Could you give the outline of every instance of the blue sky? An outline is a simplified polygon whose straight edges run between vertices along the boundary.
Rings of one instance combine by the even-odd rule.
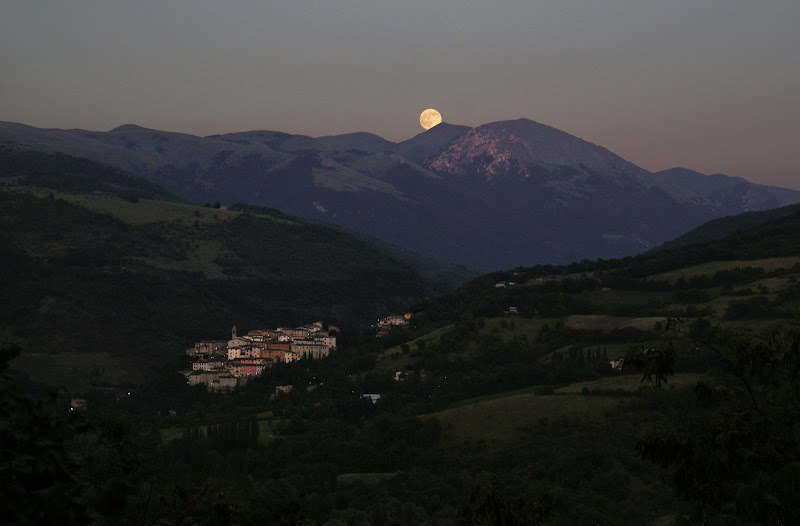
[[[315,136],[366,130],[395,141],[419,134],[418,114],[427,107],[438,108],[446,122],[471,125],[526,116],[606,147],[650,171],[681,165],[704,172],[743,176],[755,182],[800,188],[800,37],[800,2],[719,0],[472,1],[296,0],[292,1],[112,0],[0,0],[0,119],[38,126],[106,130],[125,123],[201,135],[256,129],[270,129]]]

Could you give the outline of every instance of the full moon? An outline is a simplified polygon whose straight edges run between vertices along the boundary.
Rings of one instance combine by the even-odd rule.
[[[427,130],[441,123],[442,119],[441,114],[437,110],[433,109],[426,109],[421,113],[419,121],[422,127]]]

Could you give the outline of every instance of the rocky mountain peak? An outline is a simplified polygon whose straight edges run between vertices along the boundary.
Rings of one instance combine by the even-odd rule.
[[[490,123],[471,129],[427,164],[434,171],[452,174],[475,173],[489,179],[510,175],[529,177],[536,169],[552,170],[556,168],[571,167],[601,175],[644,175],[645,171],[603,148],[551,127],[526,119]]]

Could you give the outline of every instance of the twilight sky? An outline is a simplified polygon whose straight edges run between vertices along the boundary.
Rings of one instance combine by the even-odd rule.
[[[0,119],[44,127],[107,130],[124,123],[201,135],[266,128],[315,136],[367,130],[397,142],[421,132],[418,114],[427,107],[438,108],[446,122],[473,125],[524,116],[601,145],[651,171],[682,165],[703,172],[742,176],[756,182],[800,189],[800,0],[546,0],[161,0],[0,0]]]

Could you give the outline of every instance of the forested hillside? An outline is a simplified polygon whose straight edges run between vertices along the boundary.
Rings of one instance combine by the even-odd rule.
[[[722,239],[733,234],[738,231],[750,229],[767,222],[786,216],[794,214],[800,211],[800,205],[790,205],[770,210],[753,212],[716,219],[700,226],[673,240],[666,242],[655,250],[657,251],[684,247],[694,244],[705,243]]]
[[[187,386],[182,375],[164,369],[150,382],[113,402],[108,392],[89,391],[88,429],[68,445],[79,461],[72,487],[79,510],[120,521],[149,520],[202,522],[216,520],[238,524],[567,524],[792,524],[800,518],[797,487],[800,444],[796,432],[800,368],[796,319],[800,306],[800,248],[789,241],[796,238],[800,218],[794,214],[718,242],[624,260],[581,262],[569,266],[524,268],[482,277],[453,293],[419,304],[409,326],[378,337],[374,328],[345,331],[330,358],[276,365],[231,394],[215,394]],[[97,488],[122,488],[113,495]]]
[[[119,169],[87,159],[54,152],[46,152],[32,149],[0,137],[0,184],[17,184],[37,186],[70,192],[81,192],[100,191],[121,196],[129,200],[139,198],[170,201],[180,200],[158,185]]]
[[[343,231],[300,221],[267,209],[225,210],[91,193],[63,193],[25,185],[0,189],[0,247],[3,271],[0,278],[3,302],[0,308],[4,340],[19,343],[43,360],[28,367],[48,372],[48,379],[60,384],[66,375],[99,382],[141,381],[147,378],[149,365],[162,363],[199,338],[224,339],[233,324],[248,329],[321,320],[341,324],[366,323],[444,289],[422,279],[416,271],[387,257]],[[59,381],[55,369],[64,374]]]

